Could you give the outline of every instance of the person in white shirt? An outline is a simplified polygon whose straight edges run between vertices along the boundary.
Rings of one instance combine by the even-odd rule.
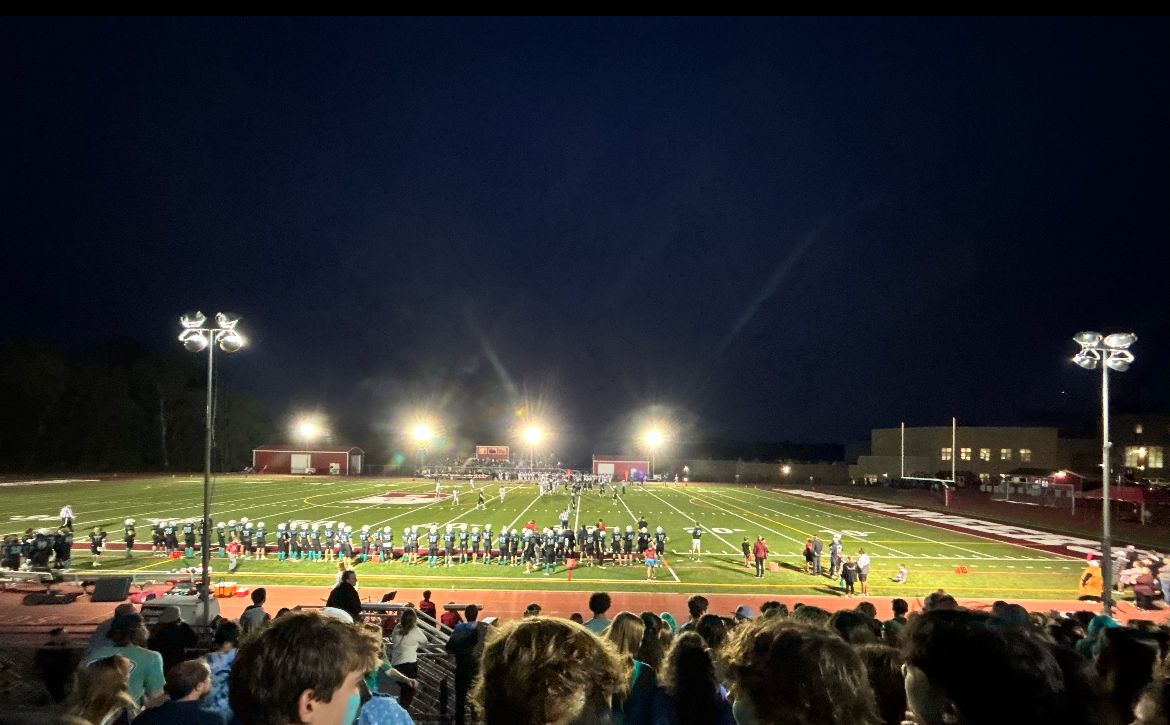
[[[387,659],[398,673],[415,680],[418,675],[418,647],[428,644],[428,638],[418,625],[416,611],[412,608],[403,611],[399,622],[394,628],[387,646]],[[408,709],[414,697],[414,687],[403,683],[399,703]]]
[[[67,504],[60,510],[59,515],[62,523],[61,525],[69,529],[69,531],[73,531],[73,519],[75,518],[72,506]]]
[[[867,582],[870,565],[870,557],[864,551],[864,549],[859,549],[859,555],[857,560],[858,580],[861,586],[861,592],[862,596],[867,596]]]

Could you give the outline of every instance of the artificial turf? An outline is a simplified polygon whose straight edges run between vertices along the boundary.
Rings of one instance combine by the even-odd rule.
[[[834,533],[842,534],[846,554],[855,555],[862,547],[872,556],[869,590],[879,596],[921,597],[941,587],[959,596],[1025,599],[1074,599],[1081,565],[1076,559],[883,515],[784,495],[765,487],[670,483],[628,489],[615,505],[610,494],[586,493],[569,520],[574,529],[603,520],[608,527],[634,525],[641,515],[668,534],[666,566],[657,570],[657,581],[647,582],[645,566],[576,567],[571,573],[562,565],[550,576],[524,573],[523,567],[471,564],[429,569],[422,554],[418,565],[365,562],[355,566],[363,584],[373,586],[640,591],[756,591],[789,595],[841,593],[836,580],[804,574],[802,550],[805,540],[817,533],[827,544]],[[439,524],[520,528],[531,519],[540,527],[557,525],[557,514],[569,505],[568,492],[539,496],[534,485],[507,483],[504,502],[498,500],[499,483],[486,483],[486,510],[476,511],[477,494],[462,480],[458,507],[448,498],[411,504],[352,502],[387,492],[433,494],[436,483],[419,479],[392,479],[230,475],[215,478],[211,515],[216,522],[245,517],[266,523],[269,544],[274,544],[277,523],[291,520],[312,522],[343,521],[357,531],[364,525],[393,527],[395,546],[400,547],[404,526]],[[136,519],[139,543],[149,543],[151,520],[199,517],[202,509],[202,478],[160,477],[9,487],[0,492],[6,534],[55,524],[60,506],[73,505],[79,542],[97,524],[105,527],[113,544],[121,541],[124,518]],[[271,553],[267,561],[242,560],[238,573],[226,576],[227,562],[216,555],[212,562],[215,577],[253,586],[264,584],[332,584],[336,563],[279,561]],[[162,572],[198,564],[198,559],[167,561],[138,550],[129,560],[113,549],[102,556],[101,572]],[[740,542],[763,534],[779,569],[758,580],[744,565]],[[704,529],[701,562],[690,559],[690,530],[696,522]],[[89,550],[75,549],[72,564],[79,572],[91,568]],[[901,563],[911,572],[907,583],[890,581]],[[453,484],[445,481],[443,491],[449,493]],[[969,573],[955,573],[963,565]]]

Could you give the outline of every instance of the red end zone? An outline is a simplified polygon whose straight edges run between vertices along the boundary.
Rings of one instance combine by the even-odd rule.
[[[773,493],[807,499],[880,514],[1005,543],[1014,544],[1055,554],[1081,559],[1091,552],[1096,558],[1101,556],[1099,541],[1072,535],[1048,532],[1016,525],[996,522],[895,504],[815,491],[794,489],[786,490],[772,489]],[[1149,555],[1154,552],[1142,552]]]

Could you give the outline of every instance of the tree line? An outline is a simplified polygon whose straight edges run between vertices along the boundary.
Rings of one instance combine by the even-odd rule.
[[[203,469],[206,392],[205,359],[178,353],[160,353],[133,342],[115,342],[80,351],[70,351],[42,342],[23,342],[0,349],[0,470],[15,472],[197,471]],[[250,463],[252,448],[267,441],[273,431],[272,422],[254,397],[218,384],[214,395],[216,412],[214,469],[221,471],[239,470]]]

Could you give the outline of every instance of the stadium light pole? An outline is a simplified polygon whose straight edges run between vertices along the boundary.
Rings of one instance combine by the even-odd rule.
[[[1112,564],[1110,514],[1110,462],[1109,401],[1108,373],[1110,369],[1119,372],[1124,372],[1135,359],[1129,348],[1138,338],[1132,333],[1115,333],[1105,336],[1096,332],[1080,332],[1072,338],[1081,346],[1081,350],[1071,359],[1083,369],[1093,370],[1100,366],[1102,373],[1102,557],[1101,563],[1102,581],[1102,613],[1111,617],[1112,603]]]
[[[524,436],[530,447],[530,458],[534,470],[536,466],[535,455],[536,444],[541,440],[542,434],[541,430],[534,426],[529,426],[524,432]]]
[[[316,429],[311,423],[303,423],[297,428],[303,438],[305,447],[308,447],[310,438],[316,433]]]
[[[645,437],[646,443],[649,449],[649,476],[653,480],[654,470],[654,456],[656,448],[662,443],[662,437],[660,432],[656,430],[652,430],[647,432]]]
[[[207,318],[198,310],[192,315],[183,315],[180,319],[183,331],[178,338],[189,352],[199,353],[207,349],[207,378],[205,420],[205,450],[203,496],[203,516],[201,530],[201,579],[200,596],[203,624],[210,624],[209,600],[210,596],[210,479],[213,438],[213,403],[214,353],[216,346],[228,353],[236,352],[244,346],[244,338],[235,330],[239,318],[222,312],[216,314],[216,327],[206,326]]]
[[[420,474],[425,462],[425,456],[431,439],[433,434],[430,428],[426,425],[420,424],[413,429],[413,435],[417,443]]]

